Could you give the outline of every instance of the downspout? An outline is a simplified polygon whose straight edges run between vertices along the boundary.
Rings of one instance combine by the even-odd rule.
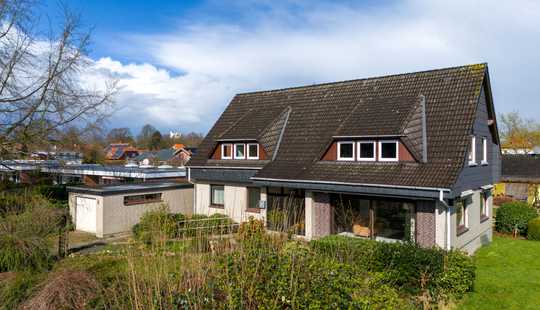
[[[190,167],[188,165],[187,170],[187,174],[188,182],[191,183]]]
[[[446,222],[446,250],[450,250],[451,248],[451,228],[450,230],[451,222],[450,224],[451,220],[450,214],[451,208],[444,200],[443,196],[443,192],[441,189],[439,196],[439,200],[446,208],[445,216]]]

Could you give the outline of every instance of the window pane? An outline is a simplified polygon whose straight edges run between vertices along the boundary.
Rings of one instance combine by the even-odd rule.
[[[340,146],[340,157],[343,158],[352,158],[353,156],[353,143],[341,143]]]
[[[250,188],[252,187],[248,188],[248,208],[259,208],[260,194],[260,189],[258,188]]]
[[[397,156],[397,143],[393,142],[382,142],[381,145],[381,157],[384,158],[396,158]]]
[[[245,153],[244,146],[243,144],[237,144],[236,147],[236,152],[235,156],[238,158],[243,158],[245,157]]]
[[[224,187],[222,186],[215,185],[211,185],[211,204],[219,205],[223,205],[224,203]]]
[[[463,202],[461,200],[457,200],[459,201],[456,201],[456,223],[458,227],[464,226],[465,225],[464,208]]]
[[[250,144],[248,149],[249,155],[247,156],[254,158],[254,157],[258,157],[258,145],[254,144]]]
[[[406,234],[410,234],[410,221],[409,223],[409,228],[407,224],[408,218],[408,210],[404,208],[404,204],[402,202],[392,201],[378,201],[375,210],[375,222],[374,227],[376,236],[385,238],[401,240],[405,239]]]
[[[370,142],[368,143],[360,143],[360,158],[374,158],[374,143]]]
[[[232,152],[231,148],[233,147],[229,144],[225,144],[227,145],[223,145],[223,157],[231,157]]]

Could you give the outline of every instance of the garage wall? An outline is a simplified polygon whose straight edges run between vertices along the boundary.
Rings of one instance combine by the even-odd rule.
[[[124,196],[136,195],[136,193],[108,196],[103,197],[103,203],[105,207],[103,209],[103,226],[102,235],[114,234],[115,233],[130,231],[133,226],[138,223],[145,212],[156,209],[164,205],[168,206],[169,212],[174,213],[182,213],[188,215],[193,213],[193,188],[186,188],[184,189],[179,189],[151,192],[144,193],[146,194],[155,193],[162,193],[162,198],[163,202],[159,203],[155,203],[141,204],[124,206]]]

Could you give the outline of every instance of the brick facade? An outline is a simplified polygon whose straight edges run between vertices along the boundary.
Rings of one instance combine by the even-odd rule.
[[[436,227],[435,222],[435,202],[431,201],[427,201],[419,200],[416,204],[416,243],[423,247],[433,247],[436,243],[435,231]]]
[[[313,237],[316,238],[322,237],[331,234],[332,216],[332,207],[330,203],[330,196],[328,193],[324,193],[314,192],[313,195]]]

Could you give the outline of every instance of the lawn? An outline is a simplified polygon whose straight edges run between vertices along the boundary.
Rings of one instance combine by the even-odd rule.
[[[466,296],[460,304],[460,309],[540,309],[540,241],[516,240],[510,238],[495,236],[492,244],[481,249],[476,253],[475,258],[477,269],[477,277],[474,291]]]

